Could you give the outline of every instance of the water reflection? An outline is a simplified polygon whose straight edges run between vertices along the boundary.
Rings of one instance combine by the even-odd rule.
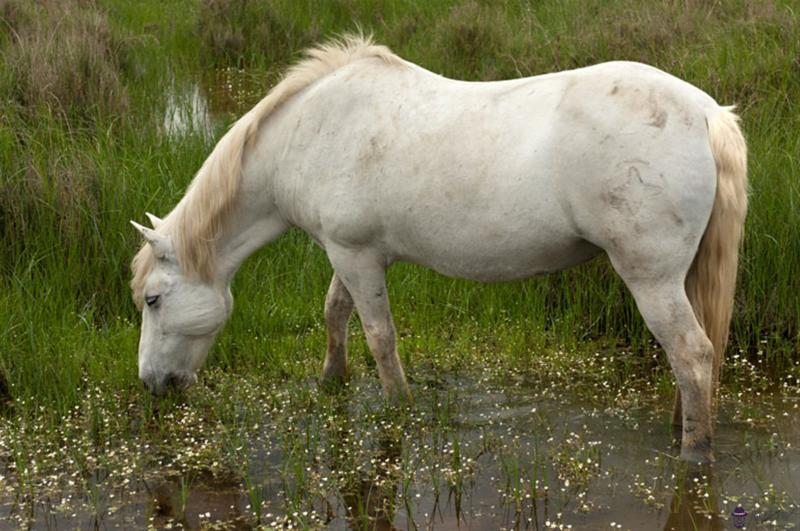
[[[269,74],[258,76],[246,70],[230,67],[208,70],[192,80],[178,80],[173,76],[166,93],[165,110],[162,124],[163,130],[168,136],[178,139],[191,134],[201,134],[208,143],[213,139],[215,121],[225,116],[231,120],[237,119],[245,113],[265,95],[270,85],[269,81],[273,76]]]
[[[148,520],[155,527],[161,529],[179,525],[184,529],[197,530],[207,528],[210,522],[225,522],[225,529],[251,529],[251,520],[242,495],[241,482],[236,478],[214,478],[210,476],[192,479],[189,475],[178,478],[154,480],[145,484],[149,497],[145,510],[150,516]]]
[[[208,106],[212,116],[219,116],[227,113],[237,118],[244,114],[264,96],[272,85],[278,81],[277,72],[257,73],[234,67],[225,67],[206,71],[200,76],[198,81],[202,86],[208,102]]]
[[[668,446],[669,414],[646,407],[616,411],[599,410],[584,400],[532,396],[528,388],[487,387],[484,382],[447,385],[448,391],[417,390],[418,404],[412,411],[379,409],[380,389],[373,380],[330,401],[311,389],[303,400],[295,389],[279,396],[280,413],[263,420],[263,435],[237,443],[240,452],[230,458],[241,472],[224,476],[196,473],[157,478],[157,469],[148,470],[125,487],[112,486],[106,475],[96,477],[87,492],[57,492],[26,505],[0,496],[0,529],[99,528],[131,528],[181,526],[186,529],[221,528],[228,529],[279,528],[290,523],[298,527],[298,512],[309,527],[338,530],[451,529],[542,529],[571,525],[573,529],[627,529],[700,530],[715,531],[733,527],[730,512],[740,502],[751,512],[746,525],[750,530],[775,519],[777,530],[793,524],[800,515],[796,498],[800,476],[800,437],[792,402],[770,406],[768,430],[732,420],[724,407],[716,439],[718,462],[712,467],[693,467],[680,463]],[[70,506],[58,501],[72,495]]]
[[[379,441],[380,448],[375,457],[377,461],[374,477],[358,479],[339,491],[345,504],[348,524],[352,529],[362,531],[393,531],[397,529],[394,525],[396,499],[398,490],[398,479],[393,471],[397,470],[400,457],[400,443],[398,439],[387,436]]]
[[[343,522],[347,528],[359,531],[395,531],[394,522],[398,497],[398,485],[401,475],[401,460],[403,444],[402,425],[382,423],[377,425],[368,444],[374,445],[370,454],[369,463],[360,462],[352,457],[358,454],[355,447],[366,442],[353,439],[353,434],[358,433],[358,420],[350,411],[357,398],[343,388],[325,388],[324,393],[334,398],[334,412],[329,438],[329,450],[326,464],[332,478],[343,478],[338,484],[338,494],[344,508]],[[329,527],[336,527],[334,520],[342,519],[336,508],[338,500],[328,500]]]
[[[172,138],[179,138],[191,134],[201,134],[207,142],[213,137],[213,124],[206,97],[198,84],[193,83],[186,86],[179,86],[174,81],[166,92],[165,112],[162,125],[165,133]]]
[[[699,531],[722,531],[724,527],[724,522],[720,517],[717,482],[713,466],[709,465],[704,466],[687,465],[680,466],[671,502],[669,515],[663,529],[665,531],[681,531],[689,529]]]

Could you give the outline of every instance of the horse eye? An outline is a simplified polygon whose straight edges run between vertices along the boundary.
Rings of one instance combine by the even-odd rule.
[[[159,297],[159,295],[150,295],[152,296],[147,296],[145,297],[145,301],[148,306],[152,306],[158,301]]]

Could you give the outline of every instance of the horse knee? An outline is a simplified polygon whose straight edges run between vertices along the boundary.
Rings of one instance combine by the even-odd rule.
[[[364,323],[364,330],[368,345],[375,356],[383,358],[394,355],[396,343],[396,333],[393,325],[384,323]]]

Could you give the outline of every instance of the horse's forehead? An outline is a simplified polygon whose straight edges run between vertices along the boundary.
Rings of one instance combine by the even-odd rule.
[[[151,270],[145,279],[144,285],[146,289],[164,289],[174,286],[181,281],[180,279],[171,268],[164,264],[158,262]]]

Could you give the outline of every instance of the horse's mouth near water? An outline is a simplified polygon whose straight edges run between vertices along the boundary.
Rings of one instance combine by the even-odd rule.
[[[162,397],[170,393],[181,393],[193,385],[197,380],[196,374],[192,373],[170,373],[161,378],[151,376],[142,378],[143,385],[155,396]]]

